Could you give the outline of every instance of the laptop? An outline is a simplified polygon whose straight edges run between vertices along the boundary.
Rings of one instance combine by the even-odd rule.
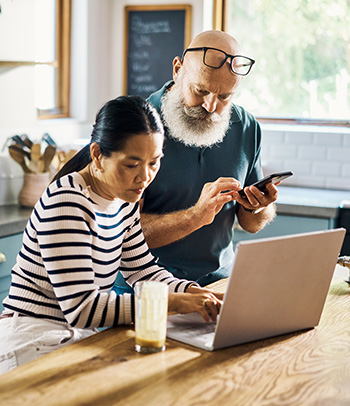
[[[313,328],[318,325],[344,238],[347,230],[341,228],[329,230],[244,241],[237,243],[235,251],[235,261],[228,282],[221,310],[217,322],[206,323],[198,313],[170,315],[168,318],[167,337],[209,351],[289,333]]]

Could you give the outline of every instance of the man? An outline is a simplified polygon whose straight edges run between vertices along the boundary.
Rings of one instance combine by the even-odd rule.
[[[261,142],[260,127],[253,117],[242,108],[233,104],[234,95],[242,78],[249,73],[254,61],[237,55],[242,55],[236,40],[226,33],[219,31],[207,31],[196,36],[181,58],[177,56],[173,62],[173,81],[166,83],[162,89],[148,97],[161,114],[166,131],[166,140],[161,168],[156,178],[146,191],[141,202],[141,221],[146,240],[154,255],[159,256],[159,262],[177,277],[196,280],[202,287],[228,275],[233,266],[234,253],[232,244],[233,226],[235,216],[243,229],[255,234],[274,218],[277,188],[269,183],[265,194],[254,187],[245,187],[246,198],[241,197],[237,191],[263,177],[260,154]]]

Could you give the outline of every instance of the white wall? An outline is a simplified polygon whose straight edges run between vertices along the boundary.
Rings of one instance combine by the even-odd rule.
[[[266,124],[262,126],[263,132],[263,144],[262,149],[263,167],[266,174],[278,171],[289,170],[293,170],[294,176],[284,182],[285,185],[344,190],[350,190],[350,128],[339,128],[308,126],[282,126]]]

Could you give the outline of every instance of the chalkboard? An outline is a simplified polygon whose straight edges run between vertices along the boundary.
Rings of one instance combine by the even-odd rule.
[[[172,78],[172,62],[175,56],[181,56],[183,51],[189,43],[191,38],[191,5],[159,5],[155,6],[129,6],[125,7],[125,41],[124,94],[137,95],[146,98],[153,92],[159,89],[164,83]]]

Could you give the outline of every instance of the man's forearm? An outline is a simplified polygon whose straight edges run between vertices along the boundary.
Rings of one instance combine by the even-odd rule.
[[[239,207],[237,214],[238,221],[241,227],[246,231],[252,233],[256,233],[262,229],[274,219],[276,214],[276,209],[275,204],[272,203],[261,211],[261,212],[254,214],[244,210],[242,206]]]
[[[150,248],[157,248],[172,243],[185,237],[198,229],[203,225],[198,220],[192,208],[189,209],[165,214],[155,214],[141,213],[141,223],[143,232],[147,243]]]
[[[143,200],[140,201],[141,217],[142,228],[147,242],[150,248],[157,248],[171,243],[181,239],[204,226],[212,223],[224,205],[232,200],[232,195],[226,191],[235,190],[240,190],[240,186],[239,182],[232,178],[218,178],[216,181],[207,183],[203,187],[199,199],[193,207],[187,209],[166,214],[150,214],[142,212],[143,206]]]

